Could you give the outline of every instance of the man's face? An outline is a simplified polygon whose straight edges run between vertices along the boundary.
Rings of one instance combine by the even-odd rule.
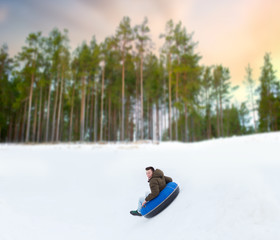
[[[150,170],[146,170],[146,174],[149,180],[151,178],[153,173],[151,169]]]

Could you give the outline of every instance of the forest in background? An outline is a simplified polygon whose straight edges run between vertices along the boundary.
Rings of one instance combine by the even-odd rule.
[[[8,55],[8,45],[4,44],[0,50],[0,142],[59,142],[80,141],[84,142],[133,141],[145,140],[193,142],[208,139],[261,132],[278,131],[280,127],[280,81],[276,77],[270,53],[264,53],[264,61],[258,81],[252,78],[252,69],[249,64],[244,69],[244,78],[243,83],[247,88],[248,100],[241,103],[232,103],[231,99],[238,86],[232,86],[229,67],[219,65],[203,66],[199,62],[202,57],[196,51],[197,43],[192,40],[193,34],[188,32],[181,22],[175,23],[170,19],[166,24],[165,30],[159,37],[165,39],[159,54],[154,53],[147,17],[138,25],[132,27],[130,17],[124,17],[117,28],[115,34],[98,44],[94,36],[89,44],[84,42],[70,53],[68,31],[55,28],[46,37],[40,32],[30,33],[21,51],[12,58]]]

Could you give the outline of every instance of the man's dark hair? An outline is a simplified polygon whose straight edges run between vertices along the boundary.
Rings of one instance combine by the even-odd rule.
[[[146,171],[151,170],[153,171],[151,172],[154,172],[154,168],[151,166],[147,167],[146,166]]]

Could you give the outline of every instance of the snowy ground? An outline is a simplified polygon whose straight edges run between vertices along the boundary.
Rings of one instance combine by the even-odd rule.
[[[0,240],[7,240],[66,240],[140,239],[155,238],[159,239],[218,240],[280,240],[280,132],[267,134],[262,134],[186,144],[182,143],[140,144],[108,144],[102,145],[88,144],[27,145],[0,144]],[[131,216],[128,212],[137,207],[138,198],[149,190],[144,168],[150,165],[159,168],[179,184],[181,192],[172,204],[160,214],[151,219]]]

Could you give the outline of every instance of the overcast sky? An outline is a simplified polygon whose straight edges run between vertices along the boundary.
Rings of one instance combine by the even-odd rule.
[[[275,70],[280,69],[280,1],[276,0],[169,0],[52,0],[45,1],[34,0],[0,0],[0,44],[7,43],[11,57],[17,53],[24,44],[28,33],[42,31],[45,36],[55,27],[68,29],[72,51],[85,39],[88,43],[94,34],[98,42],[103,41],[106,37],[114,34],[123,16],[130,16],[133,25],[140,24],[145,16],[148,17],[152,40],[155,42],[156,50],[160,48],[163,40],[159,40],[159,34],[164,32],[166,22],[171,18],[176,23],[181,21],[186,28],[188,33],[194,32],[193,40],[199,42],[196,50],[203,57],[200,63],[206,65],[222,64],[230,69],[232,83],[241,85],[245,75],[245,68],[249,62],[253,68],[253,77],[258,80],[265,52],[271,52]],[[238,100],[243,100],[244,93],[240,90],[237,96]]]

